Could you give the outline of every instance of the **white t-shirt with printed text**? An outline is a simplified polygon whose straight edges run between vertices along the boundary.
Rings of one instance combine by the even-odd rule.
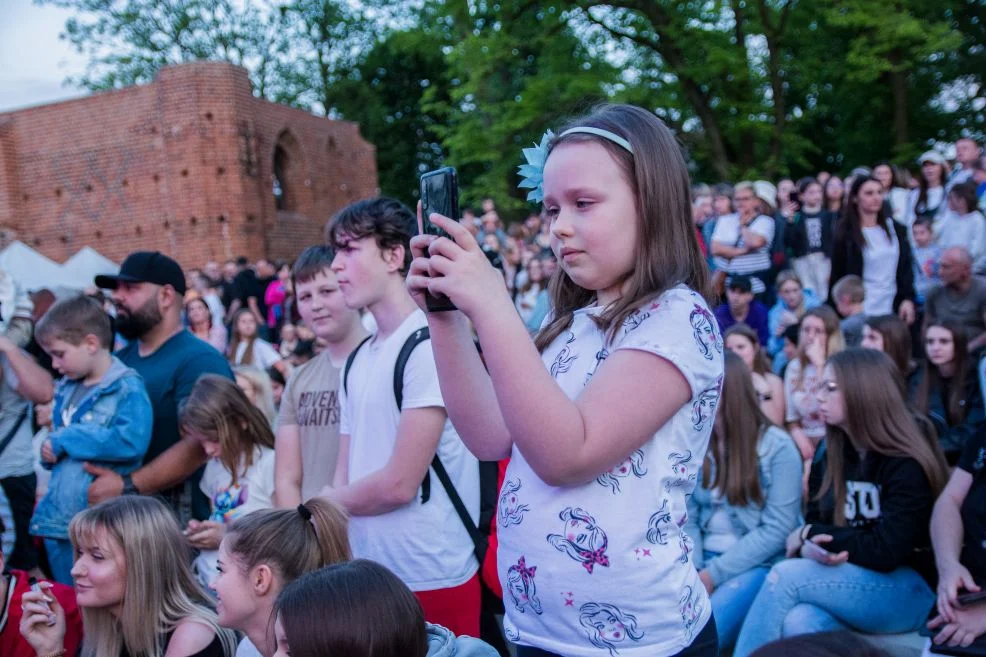
[[[475,575],[479,566],[473,554],[473,544],[441,484],[429,468],[430,499],[422,504],[420,493],[408,504],[385,514],[373,516],[353,516],[350,520],[350,541],[354,557],[375,560],[390,569],[413,591],[427,591],[451,588],[464,584]],[[428,326],[422,310],[416,310],[389,336],[382,340],[372,338],[357,352],[348,376],[348,390],[340,385],[341,416],[340,435],[349,435],[349,483],[355,482],[383,468],[392,456],[395,446],[400,415],[394,395],[393,375],[398,355],[407,339],[416,331]],[[479,523],[479,464],[461,440],[447,418],[437,451],[441,461],[474,522]],[[411,354],[404,371],[403,410],[444,406],[430,340],[418,345]]]
[[[659,355],[677,367],[691,388],[691,398],[657,433],[619,465],[584,486],[552,487],[541,481],[515,444],[498,503],[498,569],[504,592],[505,631],[509,640],[571,657],[659,657],[676,654],[692,643],[711,615],[710,601],[691,559],[692,540],[683,531],[687,519],[686,497],[692,493],[711,433],[723,377],[723,340],[706,302],[690,289],[679,285],[628,317],[607,347],[605,334],[591,319],[600,309],[594,306],[577,312],[570,329],[562,333],[541,355],[551,375],[572,400],[579,396],[599,366],[616,350],[631,349]]]

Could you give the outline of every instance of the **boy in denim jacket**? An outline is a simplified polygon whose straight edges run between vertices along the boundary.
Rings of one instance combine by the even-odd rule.
[[[80,295],[55,304],[39,322],[35,333],[37,341],[52,358],[53,366],[64,376],[56,385],[53,402],[51,431],[41,450],[42,465],[53,470],[48,491],[37,507],[31,522],[31,534],[43,538],[55,581],[72,585],[73,549],[68,537],[68,526],[74,515],[87,507],[88,488],[94,477],[83,468],[90,461],[126,476],[139,467],[150,442],[152,426],[152,407],[141,377],[112,355],[113,334],[109,318],[94,300]]]

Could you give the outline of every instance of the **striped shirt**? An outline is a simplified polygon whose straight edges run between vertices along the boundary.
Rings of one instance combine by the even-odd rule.
[[[730,259],[721,258],[716,267],[724,269],[730,274],[749,275],[770,269],[771,265],[770,252],[775,230],[775,220],[765,215],[758,215],[747,226],[752,232],[761,236],[766,240],[763,246],[756,250]],[[741,231],[740,219],[738,213],[719,217],[712,237],[713,241],[727,246],[736,247],[744,246]],[[753,276],[752,281],[753,292],[759,294],[766,289],[763,281]]]

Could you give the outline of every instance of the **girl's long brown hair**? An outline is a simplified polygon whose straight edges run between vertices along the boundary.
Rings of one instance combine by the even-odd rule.
[[[707,489],[718,489],[732,506],[763,505],[764,497],[759,471],[759,457],[757,449],[761,436],[773,425],[760,409],[750,371],[739,356],[727,351],[725,355],[725,370],[723,387],[703,474],[703,487]],[[709,472],[714,469],[715,475],[710,478]]]
[[[753,372],[761,375],[772,374],[771,370],[763,348],[760,344],[758,335],[754,330],[744,323],[739,323],[729,328],[724,335],[724,343],[732,335],[739,335],[745,338],[752,344],[755,353],[753,358],[752,369]]]
[[[906,380],[912,369],[911,361],[912,339],[907,325],[897,315],[880,315],[866,318],[865,324],[872,330],[877,332],[882,336],[884,346],[883,351],[888,355],[898,368],[901,378]]]
[[[236,312],[233,317],[231,324],[232,332],[232,338],[228,347],[228,351],[227,356],[230,361],[234,361],[238,350],[239,344],[244,341],[238,330],[238,322],[241,316],[251,312],[248,308],[243,308]],[[239,365],[252,365],[254,354],[253,348],[255,342],[259,336],[259,321],[258,323],[258,333],[251,337],[246,339],[247,345],[244,351],[243,358]]]
[[[964,404],[966,391],[966,382],[969,372],[967,337],[962,325],[952,321],[933,321],[924,329],[925,338],[928,330],[934,327],[946,329],[951,335],[953,340],[954,356],[953,355],[954,370],[949,397],[945,402],[948,424],[953,425],[963,422],[965,418],[966,408]],[[916,408],[922,413],[927,414],[930,406],[930,397],[932,388],[941,389],[942,378],[937,367],[925,356],[922,368],[922,374],[915,401]]]
[[[836,383],[843,397],[845,419],[844,428],[829,425],[827,429],[827,469],[818,495],[819,499],[832,488],[834,495],[834,525],[845,526],[846,482],[844,472],[844,447],[847,440],[859,451],[872,452],[892,457],[911,458],[918,462],[927,478],[935,498],[944,488],[948,476],[947,465],[938,443],[923,432],[906,404],[902,387],[898,381],[897,367],[886,354],[872,349],[854,348],[833,355],[828,362],[834,372]]]
[[[632,105],[603,105],[559,130],[559,134],[572,127],[594,127],[610,131],[629,141],[633,147],[633,154],[604,138],[581,133],[555,138],[549,147],[554,150],[560,143],[594,141],[602,146],[617,163],[634,192],[638,229],[634,268],[625,281],[623,295],[594,319],[611,340],[624,320],[639,307],[679,284],[684,284],[707,298],[711,297],[709,269],[699,247],[691,214],[690,184],[688,172],[679,143],[666,125],[651,112]],[[577,286],[559,266],[548,285],[554,317],[535,338],[536,347],[541,352],[572,324],[575,311],[591,304],[596,292]]]
[[[253,405],[234,381],[215,374],[205,374],[198,380],[180,410],[179,426],[182,433],[196,433],[220,444],[222,453],[219,460],[231,474],[233,486],[237,484],[238,476],[250,468],[260,447],[274,448],[274,436],[269,422],[263,412]]]

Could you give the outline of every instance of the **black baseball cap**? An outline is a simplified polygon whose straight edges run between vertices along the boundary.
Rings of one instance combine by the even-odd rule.
[[[729,277],[726,286],[727,290],[734,290],[745,293],[749,293],[752,292],[752,282],[749,276],[743,275],[734,275]]]
[[[138,251],[130,254],[123,262],[117,275],[99,275],[95,277],[95,285],[100,288],[107,289],[115,289],[120,281],[136,283],[144,282],[160,285],[171,285],[179,294],[184,295],[186,289],[185,276],[179,264],[174,260],[159,252]]]

